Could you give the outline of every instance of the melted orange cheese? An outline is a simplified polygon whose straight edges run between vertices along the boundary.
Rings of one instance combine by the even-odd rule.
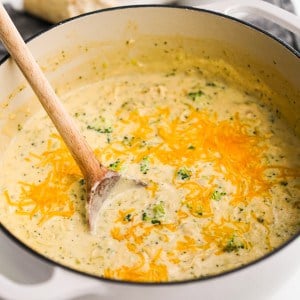
[[[39,220],[38,224],[42,224],[51,218],[59,216],[60,217],[71,217],[74,213],[74,206],[69,196],[68,191],[70,187],[74,182],[82,177],[80,171],[60,137],[56,135],[52,135],[52,139],[49,139],[47,150],[40,155],[31,155],[39,160],[38,166],[50,166],[50,171],[44,180],[39,183],[33,183],[19,182],[21,189],[20,199],[14,203],[10,199],[8,191],[5,191],[6,198],[10,204],[17,207],[17,214],[29,215],[32,219],[35,215]],[[56,140],[60,145],[56,148],[52,147],[53,140]]]

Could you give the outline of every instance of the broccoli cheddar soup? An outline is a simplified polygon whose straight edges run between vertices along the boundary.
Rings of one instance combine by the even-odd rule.
[[[8,146],[1,165],[2,173],[0,180],[0,221],[17,237],[39,253],[74,269],[102,277],[141,282],[159,282],[185,280],[216,274],[241,266],[268,253],[296,234],[300,228],[300,162],[300,143],[293,130],[272,103],[273,97],[279,97],[264,81],[251,75],[251,65],[245,65],[245,72],[222,59],[178,49],[167,49],[166,42],[153,43],[153,49],[142,55],[119,55],[118,63],[101,62],[92,69],[91,81],[77,69],[77,77],[69,89],[59,93],[62,100],[101,162],[126,177],[147,181],[147,186],[125,190],[109,196],[100,211],[95,234],[89,232],[85,211],[86,199],[85,182],[79,169],[44,111],[35,111],[24,123],[15,118],[11,126],[17,127],[15,137]],[[134,41],[128,41],[125,47],[134,48]]]

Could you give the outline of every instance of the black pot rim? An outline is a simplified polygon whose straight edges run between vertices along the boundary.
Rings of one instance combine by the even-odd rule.
[[[213,279],[225,277],[226,275],[231,274],[255,265],[274,255],[275,254],[297,239],[300,235],[300,230],[293,236],[284,243],[270,252],[259,258],[246,264],[242,265],[238,267],[221,273],[204,276],[198,278],[178,281],[162,282],[137,282],[101,277],[77,270],[55,261],[31,248],[15,236],[0,222],[0,230],[9,238],[22,248],[38,258],[54,266],[59,267],[77,274],[83,275],[87,277],[97,279],[101,281],[113,283],[123,284],[134,286],[164,286],[181,285],[191,283],[206,281]],[[70,18],[51,26],[47,29],[40,32],[27,39],[26,38],[26,43],[55,28],[76,19],[90,15],[97,14],[109,11],[117,10],[136,9],[158,8],[165,9],[165,8],[180,9],[194,11],[216,15],[223,18],[229,19],[242,25],[253,29],[263,34],[279,43],[295,56],[300,58],[300,52],[293,48],[284,41],[276,37],[264,30],[254,25],[244,21],[221,13],[199,8],[186,6],[164,5],[128,5],[130,6],[115,7],[98,10]],[[7,54],[0,61],[0,66],[11,56]]]

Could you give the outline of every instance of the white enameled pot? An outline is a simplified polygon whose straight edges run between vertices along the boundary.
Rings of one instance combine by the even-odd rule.
[[[229,44],[243,50],[252,57],[266,65],[271,65],[293,86],[299,90],[300,84],[300,61],[298,53],[273,37],[249,25],[227,16],[213,11],[188,8],[153,6],[110,9],[89,14],[68,21],[55,27],[31,40],[28,44],[40,64],[47,64],[45,57],[62,49],[73,46],[83,45],[99,41],[123,40],[125,36],[134,38],[136,34],[164,36],[187,36],[202,39],[212,39]],[[10,280],[0,275],[0,297],[7,299],[50,300],[69,299],[83,295],[96,295],[101,299],[207,299],[211,300],[228,299],[259,300],[268,299],[273,289],[299,270],[300,266],[299,256],[300,240],[296,235],[291,241],[270,255],[254,263],[235,271],[211,278],[201,279],[191,282],[163,284],[143,284],[123,283],[93,278],[66,269],[61,266],[55,265],[51,278],[43,283],[30,285],[22,285]],[[2,140],[0,146],[0,156],[5,150],[5,145],[8,141],[1,132],[2,126],[10,115],[18,112],[18,108],[30,98],[31,92],[28,87],[18,93],[14,92],[24,83],[24,79],[14,64],[10,59],[5,59],[0,66],[0,104],[1,108],[0,121],[0,135]],[[227,0],[220,3],[212,3],[205,8],[225,13],[233,13],[241,11],[256,12],[283,25],[295,33],[300,35],[300,20],[296,17],[259,1],[235,1]],[[50,80],[61,77],[75,61],[70,61],[58,68],[50,68],[47,73]],[[300,128],[298,117],[300,105],[299,101],[292,104],[295,115],[290,117],[295,128]],[[7,98],[2,95],[13,95],[8,107],[1,106]],[[3,231],[10,235],[3,226]]]

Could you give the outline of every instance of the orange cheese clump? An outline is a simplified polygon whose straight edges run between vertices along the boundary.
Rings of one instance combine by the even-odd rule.
[[[29,215],[31,218],[35,216],[39,219],[38,224],[41,224],[53,217],[71,217],[74,213],[74,206],[69,196],[68,192],[72,184],[80,179],[82,176],[78,167],[60,137],[56,135],[51,135],[52,139],[49,140],[47,150],[40,155],[31,155],[39,160],[37,165],[45,167],[49,166],[50,170],[46,178],[37,183],[33,183],[19,182],[21,190],[20,197],[16,202],[11,201],[9,194],[6,190],[5,196],[9,204],[17,207],[16,213],[24,215]],[[53,148],[53,140],[58,141],[58,147]]]

